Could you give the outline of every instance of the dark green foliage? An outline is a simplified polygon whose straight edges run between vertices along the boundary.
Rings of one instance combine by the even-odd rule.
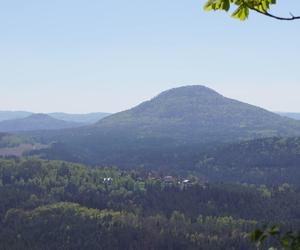
[[[1,133],[0,131],[0,148],[9,147],[15,147],[21,144],[28,143],[33,143],[34,141],[34,140],[28,137],[20,135],[16,135],[7,133]]]
[[[53,144],[51,148],[39,151],[38,154],[43,157],[50,159],[64,159],[69,161],[78,162],[108,166],[114,165],[124,169],[136,168],[142,166],[147,169],[157,170],[163,173],[168,173],[184,175],[191,173],[206,179],[212,182],[222,182],[257,184],[278,185],[289,183],[299,187],[300,171],[299,165],[300,159],[300,137],[288,138],[273,137],[227,144],[199,144],[177,145],[169,140],[152,140],[141,139],[136,141],[124,140],[121,137],[112,139],[116,143],[115,147],[111,146],[109,137],[103,138],[101,145],[97,143],[97,139],[90,137],[90,143],[83,149],[77,146],[79,142],[74,139],[70,145],[59,143]],[[89,150],[94,145],[93,150]]]
[[[300,250],[300,231],[296,232],[289,231],[284,233],[280,231],[280,228],[276,225],[274,225],[269,228],[265,227],[261,229],[257,229],[251,233],[251,237],[252,241],[256,243],[257,247],[260,249],[264,248],[272,249],[276,249],[279,247],[280,249],[289,250]],[[271,248],[270,245],[274,246]]]
[[[272,138],[260,139],[222,146],[208,152],[199,157],[198,161],[195,165],[195,171],[207,176],[210,180],[229,182],[252,183],[257,184],[276,185],[285,183],[289,183],[299,187],[300,171],[300,138],[282,138],[274,137]]]
[[[238,221],[236,222],[232,219],[211,219],[207,221],[198,221],[193,223],[186,219],[184,215],[178,212],[174,212],[170,220],[163,216],[155,216],[142,218],[132,213],[120,212],[116,212],[105,210],[88,209],[73,203],[56,203],[56,204],[40,207],[30,211],[18,210],[10,210],[5,217],[4,228],[8,228],[0,236],[3,243],[2,249],[29,249],[33,250],[38,249],[112,249],[162,249],[206,249],[212,247],[215,249],[225,249],[230,247],[230,244],[234,244],[241,249],[251,249],[246,243],[243,237],[243,233],[237,230],[235,235],[227,236],[226,242],[222,237],[220,228],[215,231],[213,235],[209,237],[205,236],[208,231],[216,227],[215,223],[222,225],[222,230],[228,230],[232,226],[238,226]],[[213,227],[210,229],[203,229],[206,227]],[[245,221],[240,223],[248,223]]]
[[[190,177],[191,181],[190,185],[178,184],[179,176],[172,183],[165,182],[158,173],[153,172],[149,173],[144,169],[129,172],[111,168],[89,168],[82,165],[56,161],[43,161],[35,159],[30,160],[0,161],[0,249],[6,250],[15,249],[156,249],[234,249],[241,250],[254,249],[247,234],[258,225],[273,221],[281,224],[285,227],[296,227],[300,225],[300,193],[286,185],[272,188],[236,185],[214,184],[204,184],[195,177]]]

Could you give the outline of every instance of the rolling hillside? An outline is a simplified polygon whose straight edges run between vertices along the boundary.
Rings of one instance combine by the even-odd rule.
[[[68,122],[61,120],[56,119],[44,114],[34,114],[30,116],[25,118],[20,119],[8,120],[0,122],[0,132],[14,132],[23,131],[44,130],[51,130],[69,128],[83,126],[80,123]]]
[[[271,136],[282,136],[300,134],[300,123],[255,106],[224,97],[213,90],[203,86],[187,86],[169,90],[162,93],[149,101],[145,102],[134,108],[111,116],[98,122],[97,126],[103,130],[129,133],[138,138],[168,138],[191,142],[218,141],[226,141],[241,139],[247,139]]]
[[[73,114],[57,112],[55,113],[49,113],[48,115],[56,119],[62,120],[66,121],[71,122],[81,123],[86,125],[95,123],[104,118],[110,115],[109,113],[98,112],[94,113],[80,114]]]
[[[81,128],[67,129],[60,131],[50,131],[46,133],[34,133],[34,138],[44,144],[55,142],[51,148],[41,152],[44,158],[61,159],[99,165],[116,165],[120,167],[129,168],[140,166],[159,167],[167,169],[178,166],[178,162],[184,162],[183,158],[178,157],[176,162],[170,160],[170,155],[177,154],[179,150],[195,152],[195,149],[202,152],[220,145],[228,143],[236,143],[247,140],[277,136],[286,137],[300,135],[300,122],[278,115],[258,107],[227,98],[210,89],[203,86],[187,86],[166,91],[150,100],[132,109],[112,115],[101,120],[95,125]]]
[[[83,125],[87,125],[92,124],[97,122],[105,117],[109,116],[111,114],[107,113],[100,112],[81,114],[73,114],[58,112],[54,112],[56,113],[50,113],[46,114],[53,118],[60,120],[63,120],[69,122],[81,123]],[[0,122],[3,121],[19,119],[26,118],[27,118],[35,113],[24,111],[0,111]]]

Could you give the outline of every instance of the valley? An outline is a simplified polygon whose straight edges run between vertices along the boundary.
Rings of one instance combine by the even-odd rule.
[[[249,236],[252,231],[266,224],[279,224],[282,230],[295,230],[300,227],[300,164],[300,122],[239,101],[230,99],[204,86],[198,85],[168,90],[131,109],[102,118],[92,124],[69,126],[73,122],[61,120],[42,114],[0,122],[0,127],[6,125],[8,129],[0,134],[0,229],[0,241],[3,249],[43,249],[46,244],[52,249],[64,249],[65,244],[71,249],[108,249],[164,249],[227,249],[248,250],[256,249]]]
[[[152,1],[73,1],[14,0],[1,2],[0,19],[0,250],[300,250],[300,72],[299,68],[300,42],[300,0],[254,0]]]
[[[221,250],[231,248],[245,250],[256,249],[249,237],[249,233],[259,226],[269,222],[280,223],[282,229],[295,229],[299,227],[300,191],[287,184],[272,187],[241,184],[207,183],[194,176],[183,177],[190,182],[186,185],[179,176],[164,176],[155,171],[147,172],[142,169],[126,171],[115,168],[93,168],[79,164],[57,161],[44,161],[36,159],[14,161],[10,160],[0,161],[0,240],[2,249],[44,249],[45,243],[49,249],[63,249],[67,245],[72,249],[82,249],[82,245],[89,249],[103,249],[107,246],[117,249],[212,249]]]

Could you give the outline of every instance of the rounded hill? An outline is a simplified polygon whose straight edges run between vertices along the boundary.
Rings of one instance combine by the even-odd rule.
[[[163,92],[154,98],[139,105],[129,110],[121,112],[106,118],[97,123],[97,127],[107,131],[118,131],[124,133],[132,133],[133,136],[142,137],[164,137],[173,138],[190,141],[227,140],[240,138],[246,139],[272,136],[300,134],[300,123],[287,118],[285,118],[261,108],[225,97],[213,90],[204,86],[198,85],[194,85],[171,89]]]

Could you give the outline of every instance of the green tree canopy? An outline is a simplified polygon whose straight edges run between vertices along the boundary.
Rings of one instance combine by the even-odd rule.
[[[208,0],[204,6],[205,11],[215,10],[213,11],[219,10],[223,10],[227,12],[230,10],[231,6],[235,6],[236,8],[232,14],[231,16],[235,18],[237,18],[243,21],[244,20],[248,18],[249,14],[250,11],[254,11],[263,15],[280,20],[294,20],[299,19],[300,21],[300,16],[295,16],[291,13],[290,12],[290,16],[284,17],[277,16],[270,13],[270,8],[271,6],[277,4],[276,0]]]

